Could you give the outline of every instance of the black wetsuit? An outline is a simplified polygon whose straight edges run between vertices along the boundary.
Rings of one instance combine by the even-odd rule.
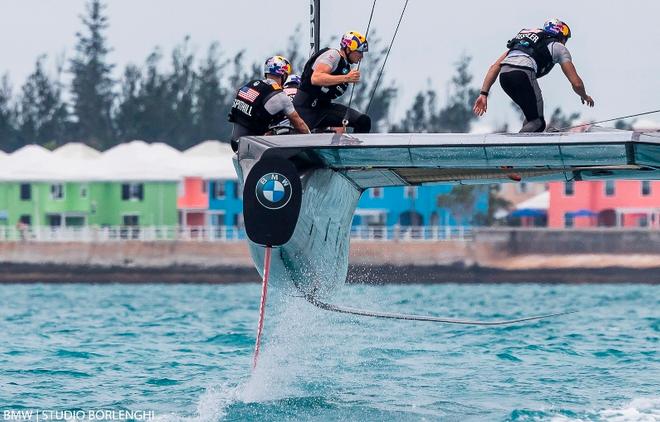
[[[499,77],[500,83],[504,91],[521,109],[525,117],[525,120],[520,132],[543,132],[547,126],[544,117],[544,107],[542,94],[536,78],[532,69],[519,68],[503,64],[501,70]]]
[[[536,70],[532,67],[507,63],[506,58],[502,65],[499,80],[503,89],[521,109],[525,117],[525,121],[520,132],[543,132],[546,127],[542,94],[537,79],[547,75],[552,69],[555,63],[548,47],[551,43],[561,41],[556,37],[539,29],[537,30],[522,30],[512,39],[508,41],[507,46],[511,51],[521,51],[533,59],[536,64]]]

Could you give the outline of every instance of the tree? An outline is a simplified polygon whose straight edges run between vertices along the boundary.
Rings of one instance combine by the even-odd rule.
[[[8,75],[6,73],[2,78],[0,85],[0,145],[2,150],[9,152],[11,152],[23,146],[20,142],[17,136],[16,125],[16,112],[12,106],[11,102],[12,94],[12,90]]]
[[[636,120],[631,121],[633,122],[627,122],[621,119],[616,121],[614,126],[616,129],[623,130],[633,130],[633,126],[636,121]]]
[[[293,32],[287,40],[287,48],[284,53],[284,57],[288,59],[292,65],[294,74],[301,76],[305,65],[310,56],[310,49],[309,45],[301,40],[305,39],[301,26],[297,25]]]
[[[468,71],[469,66],[471,61],[471,57],[463,55],[456,64],[456,72],[451,81],[448,91],[449,98],[448,103],[437,115],[431,117],[431,126],[438,132],[449,132],[462,133],[469,132],[472,121],[477,119],[472,110],[472,100],[478,96],[479,89],[469,86],[474,78]]]
[[[447,208],[453,216],[457,224],[464,224],[466,216],[469,216],[473,214],[477,199],[480,192],[482,191],[483,187],[474,185],[463,185],[459,184],[454,186],[448,194],[438,196],[437,203],[438,207]]]
[[[577,120],[580,116],[580,112],[574,112],[569,115],[564,114],[560,107],[556,107],[547,123],[547,129],[565,129],[570,127],[576,119]]]
[[[508,211],[512,207],[512,203],[508,200],[500,195],[501,188],[502,184],[492,184],[488,186],[488,209],[485,218],[484,225],[488,226],[492,226],[495,222],[495,215],[499,210]]]
[[[472,121],[476,119],[472,111],[471,101],[478,94],[478,90],[470,85],[473,78],[468,69],[471,60],[470,56],[462,56],[456,64],[456,73],[453,77],[448,88],[447,103],[444,107],[438,110],[437,100],[438,96],[435,90],[431,89],[417,94],[411,108],[407,111],[403,120],[391,127],[391,131],[396,132],[468,132]]]
[[[62,98],[61,86],[58,79],[52,80],[46,74],[43,67],[45,56],[41,56],[37,59],[34,72],[30,74],[22,88],[22,94],[19,100],[18,124],[19,136],[22,144],[36,143],[41,145],[53,147],[63,144],[66,140],[70,124],[67,107]]]
[[[428,91],[424,93],[421,92],[417,94],[410,109],[406,111],[405,117],[398,124],[394,124],[390,129],[391,132],[413,133],[426,132],[429,126],[428,122],[429,118],[428,116],[433,100],[435,97],[435,92],[431,91]]]
[[[121,90],[115,118],[115,125],[117,129],[117,134],[119,142],[123,142],[142,138],[144,107],[140,92],[143,83],[141,70],[138,66],[130,64],[126,66],[121,84]]]
[[[181,44],[176,47],[172,54],[172,72],[167,79],[167,103],[172,109],[172,118],[165,123],[164,141],[180,149],[184,149],[195,144],[199,140],[194,131],[194,97],[197,78],[193,67],[194,61],[194,54],[190,51],[188,35]]]
[[[196,129],[199,140],[208,139],[215,139],[228,140],[231,135],[231,127],[227,119],[229,100],[233,99],[233,92],[222,83],[221,76],[228,63],[227,59],[222,61],[219,50],[219,44],[213,43],[210,47],[206,58],[197,72],[198,83],[196,85]]]
[[[110,75],[114,66],[106,62],[109,51],[103,32],[108,26],[106,17],[103,13],[105,7],[100,0],[89,0],[86,6],[87,16],[80,16],[87,33],[77,32],[76,56],[70,61],[70,71],[73,75],[71,90],[73,102],[73,113],[75,117],[75,135],[79,138],[98,148],[103,149],[112,145],[116,142],[111,112],[113,103],[113,81]]]

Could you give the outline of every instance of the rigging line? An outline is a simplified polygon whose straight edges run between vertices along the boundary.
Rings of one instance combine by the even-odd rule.
[[[635,114],[608,119],[600,121],[593,122],[581,124],[573,126],[565,127],[558,129],[560,131],[564,131],[580,127],[592,125],[596,125],[617,120],[621,120],[630,118],[652,114],[660,112],[660,109],[654,110]]]
[[[562,173],[564,177],[566,182],[571,182],[574,178],[574,174],[571,170],[571,174],[573,175],[572,179],[569,180],[568,176],[567,176],[566,172],[568,169],[565,163],[564,156],[561,147],[561,143],[558,143],[558,150],[562,165]]]
[[[622,129],[602,126],[595,124],[592,126],[608,130],[610,130],[622,132],[628,132],[631,130],[627,129]],[[657,131],[647,132],[641,131],[640,133],[645,136],[650,137],[656,138],[660,138],[660,133]],[[658,135],[654,135],[653,133],[658,133]]]
[[[374,0],[372,6],[368,23],[365,33],[365,39],[367,38],[374,13],[375,8],[377,0]]]
[[[313,305],[321,309],[334,312],[354,315],[390,319],[433,322],[449,324],[463,325],[492,326],[508,325],[522,322],[545,319],[575,313],[579,311],[568,311],[508,320],[485,321],[465,320],[447,318],[431,316],[381,312],[365,310],[349,307],[343,307],[327,303],[319,300],[308,294],[304,294],[305,299]]]
[[[342,120],[342,125],[345,131],[348,124],[348,116],[350,108],[354,94],[355,88],[356,83],[353,83],[351,89],[351,93],[350,95],[347,109],[343,119]],[[365,39],[366,41],[369,32],[377,1],[378,0],[373,0],[372,6],[369,19],[365,33]],[[357,70],[359,70],[362,61],[360,61],[357,66]]]
[[[653,138],[657,138],[660,139],[660,137],[659,135],[655,135],[647,132],[642,132],[641,134],[644,136]],[[655,132],[653,133],[657,133],[659,132]]]
[[[386,63],[388,58],[397,34],[407,6],[409,0],[406,0],[398,22],[393,36],[389,46],[385,57],[376,81],[372,90],[368,104],[366,109],[365,114],[368,114],[370,107],[376,91],[378,85],[381,79],[384,69]]]

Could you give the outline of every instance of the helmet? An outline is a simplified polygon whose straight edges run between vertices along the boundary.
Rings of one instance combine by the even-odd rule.
[[[301,81],[300,75],[293,74],[289,75],[289,76],[284,84],[284,88],[293,87],[291,86],[296,87],[300,85]]]
[[[265,61],[264,68],[264,75],[273,75],[280,76],[285,80],[292,71],[292,67],[289,61],[285,58],[281,56],[272,56]]]
[[[340,46],[343,48],[348,48],[351,52],[355,51],[359,52],[364,53],[368,51],[368,43],[365,36],[360,33],[356,31],[349,31],[343,35],[340,42]]]
[[[564,22],[556,18],[554,18],[545,22],[543,26],[543,30],[548,33],[552,35],[560,36],[567,40],[572,36],[571,31],[568,25]]]

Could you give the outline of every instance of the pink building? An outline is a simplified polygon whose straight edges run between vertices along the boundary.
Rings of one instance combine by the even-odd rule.
[[[660,228],[660,181],[606,180],[608,181],[572,182],[549,182],[550,200],[548,211],[548,227],[554,228],[575,227],[645,227]]]
[[[179,183],[179,188],[178,192],[177,205],[179,212],[179,224],[182,226],[204,226],[207,224],[206,217],[209,206],[209,198],[207,190],[207,183],[202,177],[185,177]]]

